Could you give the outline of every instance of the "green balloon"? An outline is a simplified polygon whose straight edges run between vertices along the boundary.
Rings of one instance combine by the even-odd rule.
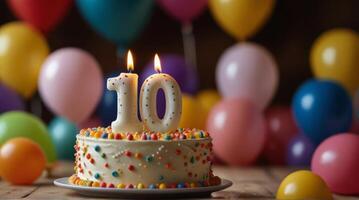
[[[75,124],[62,117],[57,117],[51,121],[48,127],[49,132],[54,145],[55,145],[57,156],[58,160],[74,160],[74,156],[75,152],[74,146],[76,143],[76,136],[78,132],[78,129]]]
[[[43,150],[46,156],[48,163],[51,164],[56,161],[56,157],[55,148],[51,140],[50,136],[46,127],[44,123],[40,119],[33,115],[29,113],[18,111],[11,112],[7,112],[1,115],[0,116],[0,146],[2,145],[10,139],[17,137],[23,137],[28,138],[39,144]]]

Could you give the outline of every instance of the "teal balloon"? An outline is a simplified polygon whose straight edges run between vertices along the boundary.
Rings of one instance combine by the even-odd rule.
[[[114,42],[120,47],[118,51],[123,51],[124,48],[139,35],[150,18],[152,12],[153,4],[153,0],[77,0],[77,5],[82,15],[91,26],[100,34],[106,38]]]
[[[64,118],[58,117],[57,117],[51,121],[48,127],[50,134],[52,140],[55,146],[58,159],[63,160],[74,160],[74,152],[75,154],[74,146],[76,142],[76,136],[78,132],[78,130],[77,126],[73,123]]]
[[[24,112],[20,111],[13,111],[11,112],[7,112],[1,115],[0,116],[0,146],[7,142],[9,140],[13,138],[20,137],[24,137],[30,139],[40,145],[46,156],[49,167],[56,162],[56,156],[54,144],[52,142],[45,124],[37,117],[29,113]]]

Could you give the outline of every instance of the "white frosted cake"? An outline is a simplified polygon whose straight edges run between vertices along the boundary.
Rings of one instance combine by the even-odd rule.
[[[175,188],[198,187],[220,184],[220,179],[213,176],[211,169],[212,143],[208,133],[204,131],[195,129],[179,129],[175,131],[164,133],[143,132],[139,133],[112,133],[111,128],[100,128],[84,129],[77,136],[76,148],[75,174],[70,178],[70,182],[74,184],[86,186],[97,187],[135,188],[140,189],[147,188],[154,189]]]

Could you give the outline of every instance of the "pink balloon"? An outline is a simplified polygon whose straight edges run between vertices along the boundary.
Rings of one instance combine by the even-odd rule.
[[[93,56],[83,50],[75,48],[63,48],[52,53],[45,61],[40,72],[39,83],[39,91],[42,98],[48,108],[56,114],[64,117],[74,122],[80,122],[88,118],[94,110],[102,95],[103,81],[102,74],[99,65]]]
[[[354,134],[350,133],[344,133],[342,134],[338,134],[331,137],[322,142],[316,150],[312,159],[311,167],[313,172],[314,172],[323,178],[331,190],[336,193],[344,194],[348,195],[353,194],[359,194],[359,186],[358,182],[359,178],[359,161],[358,157],[359,149],[359,135]]]
[[[95,116],[92,117],[84,121],[79,123],[78,126],[80,129],[91,128],[97,127],[101,126],[101,121],[99,117]]]
[[[277,65],[270,52],[263,47],[253,43],[246,43],[248,42],[234,45],[225,51],[222,55],[217,66],[216,78],[217,84],[223,97],[228,97],[247,98],[258,106],[262,110],[268,105],[276,90],[278,82],[278,76]]]
[[[270,164],[277,165],[284,165],[286,160],[286,155],[287,147],[290,141],[297,135],[299,131],[293,117],[291,107],[287,106],[274,106],[265,111],[266,126],[268,135],[266,143],[264,149],[263,154],[265,158]]]
[[[248,165],[254,163],[262,150],[266,137],[264,118],[262,114],[256,106],[250,102],[244,99],[224,99],[212,109],[209,115],[207,123],[207,129],[213,138],[213,148],[216,155],[226,163],[234,165]]]
[[[170,15],[172,16],[184,24],[189,23],[201,13],[202,13],[207,5],[208,1],[209,0],[158,0],[159,5]]]

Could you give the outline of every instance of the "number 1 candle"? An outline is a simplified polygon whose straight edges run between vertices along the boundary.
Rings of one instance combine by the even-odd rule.
[[[154,60],[154,65],[155,69],[158,73],[152,75],[145,80],[143,84],[141,89],[140,100],[140,111],[142,119],[148,129],[152,131],[163,132],[170,131],[176,129],[179,123],[181,115],[182,104],[181,93],[180,88],[176,81],[169,74],[161,73],[161,66],[159,58],[157,53]],[[160,88],[164,91],[166,102],[166,110],[163,119],[160,119],[157,114],[156,103],[157,92]]]
[[[117,77],[107,79],[107,89],[116,91],[118,100],[117,103],[117,116],[116,120],[112,122],[111,126],[113,132],[131,132],[142,131],[143,127],[138,117],[137,113],[138,109],[137,98],[138,90],[137,92],[138,86],[138,75],[132,72],[134,68],[132,55],[129,50],[127,58],[127,68],[130,73],[122,73]]]

